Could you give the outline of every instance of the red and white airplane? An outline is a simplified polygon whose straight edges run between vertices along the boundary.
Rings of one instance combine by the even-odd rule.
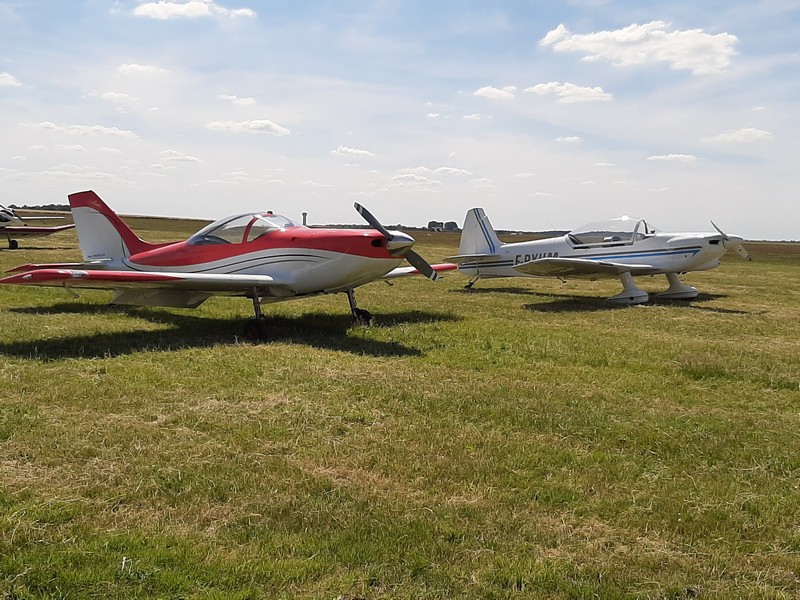
[[[405,233],[387,230],[364,208],[356,203],[355,208],[374,229],[340,229],[308,228],[271,212],[252,212],[225,217],[203,228],[187,240],[168,243],[154,244],[143,241],[91,190],[70,195],[69,199],[84,263],[28,264],[13,269],[14,275],[0,279],[0,284],[13,284],[114,290],[113,304],[194,308],[213,295],[244,296],[252,300],[255,317],[246,323],[245,336],[251,339],[263,339],[267,332],[260,304],[341,292],[347,295],[354,320],[364,323],[372,321],[370,313],[357,307],[353,288],[378,280],[420,273],[434,281],[438,272],[455,269],[453,264],[431,265],[411,249],[416,240]],[[399,267],[405,258],[412,267]]]
[[[27,237],[39,237],[48,235],[73,228],[75,224],[68,224],[60,226],[50,227],[34,227],[26,225],[18,226],[11,225],[16,222],[35,221],[40,221],[56,219],[63,219],[63,217],[53,216],[21,217],[12,209],[0,205],[0,234],[5,235],[8,240],[9,249],[16,249],[20,246],[16,238]]]

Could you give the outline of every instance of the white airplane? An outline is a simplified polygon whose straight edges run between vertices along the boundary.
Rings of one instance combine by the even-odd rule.
[[[354,321],[371,322],[371,313],[357,307],[353,289],[375,280],[417,274],[436,280],[437,272],[455,269],[453,264],[431,265],[412,249],[414,238],[402,232],[386,230],[363,206],[354,205],[373,229],[308,228],[271,212],[253,212],[229,216],[206,226],[185,241],[155,244],[143,241],[91,190],[70,195],[69,199],[84,263],[30,264],[11,269],[15,274],[0,279],[0,284],[27,285],[114,290],[113,304],[194,308],[213,295],[242,296],[252,299],[255,316],[245,327],[245,336],[254,340],[266,337],[266,328],[260,304],[341,292],[347,295]],[[399,267],[405,259],[412,267]]]
[[[664,274],[669,284],[668,290],[657,294],[660,299],[689,299],[697,297],[697,289],[681,282],[679,275],[691,271],[709,270],[719,266],[721,257],[731,249],[747,260],[752,258],[742,245],[743,238],[725,234],[712,222],[715,232],[695,233],[661,233],[644,220],[625,216],[580,227],[562,236],[525,242],[505,243],[500,241],[482,208],[473,208],[467,212],[459,246],[459,255],[445,259],[458,263],[460,272],[473,278],[465,287],[471,288],[479,278],[512,277],[537,277],[554,276],[563,280],[568,277],[591,279],[618,277],[624,287],[621,292],[607,299],[613,303],[625,305],[648,302],[649,294],[636,286],[633,276]]]
[[[20,217],[12,208],[8,208],[0,205],[0,235],[5,235],[8,240],[9,249],[16,249],[20,246],[16,238],[44,236],[73,228],[74,224],[52,227],[33,227],[25,225],[25,221],[63,220],[65,217],[54,216]],[[21,226],[13,226],[16,221],[24,224]]]

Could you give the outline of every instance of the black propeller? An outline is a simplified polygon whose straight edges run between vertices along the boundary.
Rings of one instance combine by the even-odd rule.
[[[434,281],[438,278],[438,274],[424,258],[410,248],[414,242],[413,238],[399,232],[392,233],[388,230],[364,207],[358,203],[354,203],[354,207],[359,213],[371,226],[382,234],[387,239],[387,247],[391,254],[393,245],[391,242],[395,241],[396,253],[401,255],[424,276]]]

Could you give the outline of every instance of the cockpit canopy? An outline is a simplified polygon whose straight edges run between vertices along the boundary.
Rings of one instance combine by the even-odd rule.
[[[626,216],[588,224],[575,229],[568,233],[568,237],[574,244],[581,245],[604,244],[629,244],[656,233],[656,229],[650,225],[645,220]]]
[[[255,212],[242,214],[222,219],[210,224],[199,231],[188,240],[189,245],[234,244],[251,242],[260,237],[271,232],[296,227],[303,227],[287,218],[270,212],[264,213]]]

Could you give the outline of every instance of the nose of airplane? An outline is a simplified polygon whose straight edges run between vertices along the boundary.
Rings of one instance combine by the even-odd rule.
[[[414,245],[415,241],[410,235],[399,231],[390,231],[391,238],[387,240],[387,248],[390,254],[395,255],[402,254]]]
[[[752,257],[742,244],[744,238],[734,235],[729,235],[724,232],[712,221],[710,222],[715,229],[722,237],[722,241],[723,247],[727,250],[733,250],[743,258],[748,261],[752,260]]]

